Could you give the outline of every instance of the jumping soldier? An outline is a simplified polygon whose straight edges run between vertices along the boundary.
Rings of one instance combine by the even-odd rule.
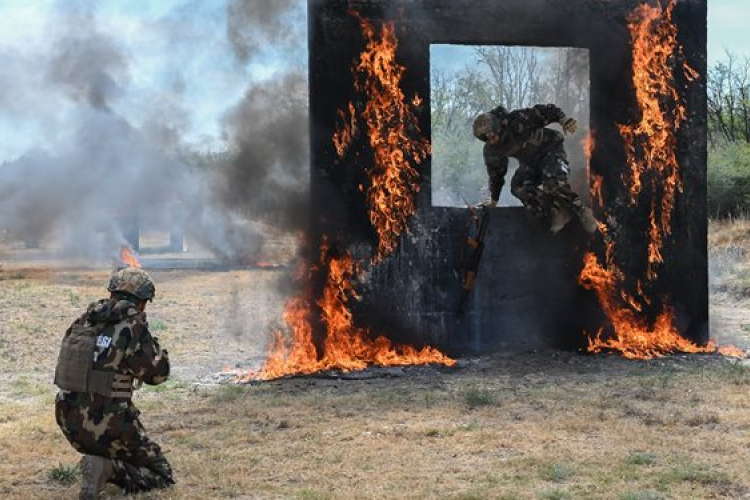
[[[576,215],[587,232],[594,233],[598,225],[589,207],[583,206],[580,198],[572,189],[568,180],[570,169],[563,145],[564,135],[545,126],[556,122],[561,124],[565,133],[573,134],[577,129],[577,122],[572,118],[568,118],[557,106],[549,104],[509,112],[501,106],[480,115],[474,120],[473,129],[474,136],[484,142],[484,158],[488,173],[491,198],[486,204],[495,206],[500,196],[508,166],[508,157],[515,157],[520,164],[511,181],[511,192],[536,216],[552,216],[551,231],[556,234],[570,221],[572,213]]]
[[[90,304],[85,312],[68,329],[63,338],[55,375],[55,383],[60,389],[56,399],[56,419],[65,436],[74,448],[84,455],[81,460],[82,482],[79,500],[95,500],[108,481],[131,493],[168,487],[174,483],[171,467],[158,445],[148,437],[138,417],[140,413],[132,401],[134,383],[156,385],[167,381],[170,369],[168,354],[149,331],[145,310],[146,303],[154,298],[155,288],[149,274],[138,268],[125,268],[112,275],[108,288],[111,297]]]

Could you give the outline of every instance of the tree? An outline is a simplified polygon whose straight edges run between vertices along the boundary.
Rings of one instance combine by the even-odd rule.
[[[750,143],[750,58],[746,57],[742,58],[727,50],[725,60],[717,63],[710,69],[708,77],[708,104],[709,138],[713,146],[723,142],[739,142]]]
[[[475,51],[478,61],[489,71],[495,102],[501,102],[506,108],[510,109],[527,107],[540,102],[542,93],[540,56],[537,50],[526,47],[493,46],[495,47],[477,47]]]

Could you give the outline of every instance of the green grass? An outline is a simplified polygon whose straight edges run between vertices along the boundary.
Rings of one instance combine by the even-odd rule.
[[[657,458],[656,454],[648,452],[631,452],[625,459],[626,463],[633,465],[655,465]]]
[[[150,392],[159,393],[168,392],[176,390],[186,389],[190,387],[190,383],[186,381],[174,378],[170,378],[170,379],[163,383],[158,385],[150,385],[144,384],[141,389],[144,393],[152,393]]]
[[[149,330],[153,332],[162,331],[164,331],[168,329],[168,325],[163,321],[156,319],[158,320],[153,320],[149,321]]]
[[[247,392],[247,387],[239,384],[227,384],[221,386],[217,392],[212,397],[218,402],[228,402],[233,401],[246,394]]]
[[[52,480],[64,484],[72,484],[77,480],[79,472],[77,464],[75,465],[68,465],[60,464],[49,471],[48,477]]]
[[[66,293],[68,297],[68,299],[71,305],[76,307],[80,306],[81,302],[81,300],[80,296],[71,290],[70,289],[66,289]]]
[[[558,489],[554,489],[552,490],[548,490],[537,494],[537,498],[540,500],[571,500],[572,498],[568,493],[562,490]]]
[[[489,496],[487,488],[478,488],[463,492],[451,498],[454,500],[484,500],[490,497]]]
[[[471,432],[478,431],[484,429],[484,427],[481,423],[476,420],[470,420],[472,421],[460,423],[456,426],[456,430],[467,432]]]
[[[315,490],[309,489],[302,489],[298,494],[298,498],[301,500],[330,500],[334,498],[332,494],[327,492],[323,492]]]
[[[52,390],[53,390],[51,386],[43,382],[27,376],[26,375],[22,375],[10,381],[10,386],[11,386],[14,394],[25,396],[40,396],[46,394]]]
[[[736,361],[730,361],[732,362],[725,363],[720,372],[722,378],[736,385],[750,385],[750,366]]]
[[[721,486],[733,483],[726,473],[713,470],[706,466],[686,462],[674,466],[662,472],[658,477],[658,481],[660,485],[665,486],[672,484],[677,484],[687,482],[708,486],[718,485]]]
[[[620,496],[620,500],[666,500],[667,497],[660,493],[652,490],[647,490],[643,491],[638,491],[634,492],[626,493]]]
[[[464,400],[468,407],[472,409],[479,407],[493,405],[496,401],[492,392],[486,389],[474,387],[469,387],[464,394]]]
[[[39,334],[43,333],[43,329],[40,325],[36,324],[32,324],[20,322],[16,322],[13,325],[19,332],[23,332],[33,334]]]
[[[563,482],[570,477],[573,473],[572,469],[567,465],[559,463],[556,463],[543,467],[541,474],[542,479],[547,481],[559,483]]]

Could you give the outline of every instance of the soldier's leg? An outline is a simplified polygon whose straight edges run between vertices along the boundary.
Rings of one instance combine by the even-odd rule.
[[[167,487],[174,483],[171,468],[158,445],[148,438],[144,429],[138,418],[139,413],[135,408],[131,407],[125,409],[116,405],[108,408],[108,403],[98,398],[81,406],[82,401],[71,400],[59,396],[56,405],[56,415],[57,421],[66,437],[76,450],[83,453],[112,459],[113,474],[109,481],[121,487],[128,492],[147,491],[151,489]]]
[[[140,421],[136,419],[123,435],[121,439],[110,443],[109,447],[114,469],[114,473],[111,482],[119,486],[129,493],[168,487],[175,483],[171,467],[159,446],[148,437]]]
[[[566,161],[562,158],[551,155],[545,159],[542,169],[543,173],[542,189],[549,196],[549,200],[555,209],[565,209],[574,214],[578,214],[582,210],[583,205],[579,196],[572,189],[568,180],[570,169]]]
[[[553,220],[552,232],[557,232],[565,225],[570,218],[569,213],[577,216],[587,232],[592,233],[596,231],[597,223],[588,207],[584,206],[579,195],[571,187],[568,180],[570,169],[564,156],[550,155],[544,160],[542,189],[548,196],[552,206]]]
[[[548,197],[539,187],[542,180],[542,174],[541,170],[533,168],[523,163],[519,163],[519,166],[511,181],[511,193],[519,199],[523,204],[525,208],[538,217],[542,217],[548,214],[549,208]]]

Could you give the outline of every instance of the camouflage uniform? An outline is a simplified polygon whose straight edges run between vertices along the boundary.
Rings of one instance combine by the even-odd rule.
[[[95,455],[112,459],[113,475],[109,480],[129,493],[167,487],[174,483],[171,468],[158,445],[149,438],[138,418],[140,413],[130,398],[112,398],[93,393],[60,391],[56,399],[56,419],[65,436],[75,449],[84,454]],[[74,324],[99,326],[101,330],[99,339],[111,337],[111,341],[97,342],[93,366],[97,370],[111,371],[130,375],[148,384],[157,385],[167,380],[170,368],[167,350],[160,349],[157,339],[150,334],[145,312],[139,312],[131,301],[114,298],[93,302],[87,310]],[[69,335],[73,326],[64,334]]]
[[[487,168],[491,198],[495,202],[499,199],[508,167],[508,157],[514,157],[519,161],[519,167],[511,181],[511,192],[530,210],[536,215],[541,216],[549,215],[553,209],[567,209],[572,213],[579,214],[583,208],[580,198],[572,189],[568,181],[570,170],[563,145],[564,137],[561,133],[544,127],[565,118],[565,114],[556,105],[536,105],[532,108],[515,110],[509,113],[501,106],[489,112],[497,126],[499,141],[495,143],[486,142],[484,146],[484,158]]]

